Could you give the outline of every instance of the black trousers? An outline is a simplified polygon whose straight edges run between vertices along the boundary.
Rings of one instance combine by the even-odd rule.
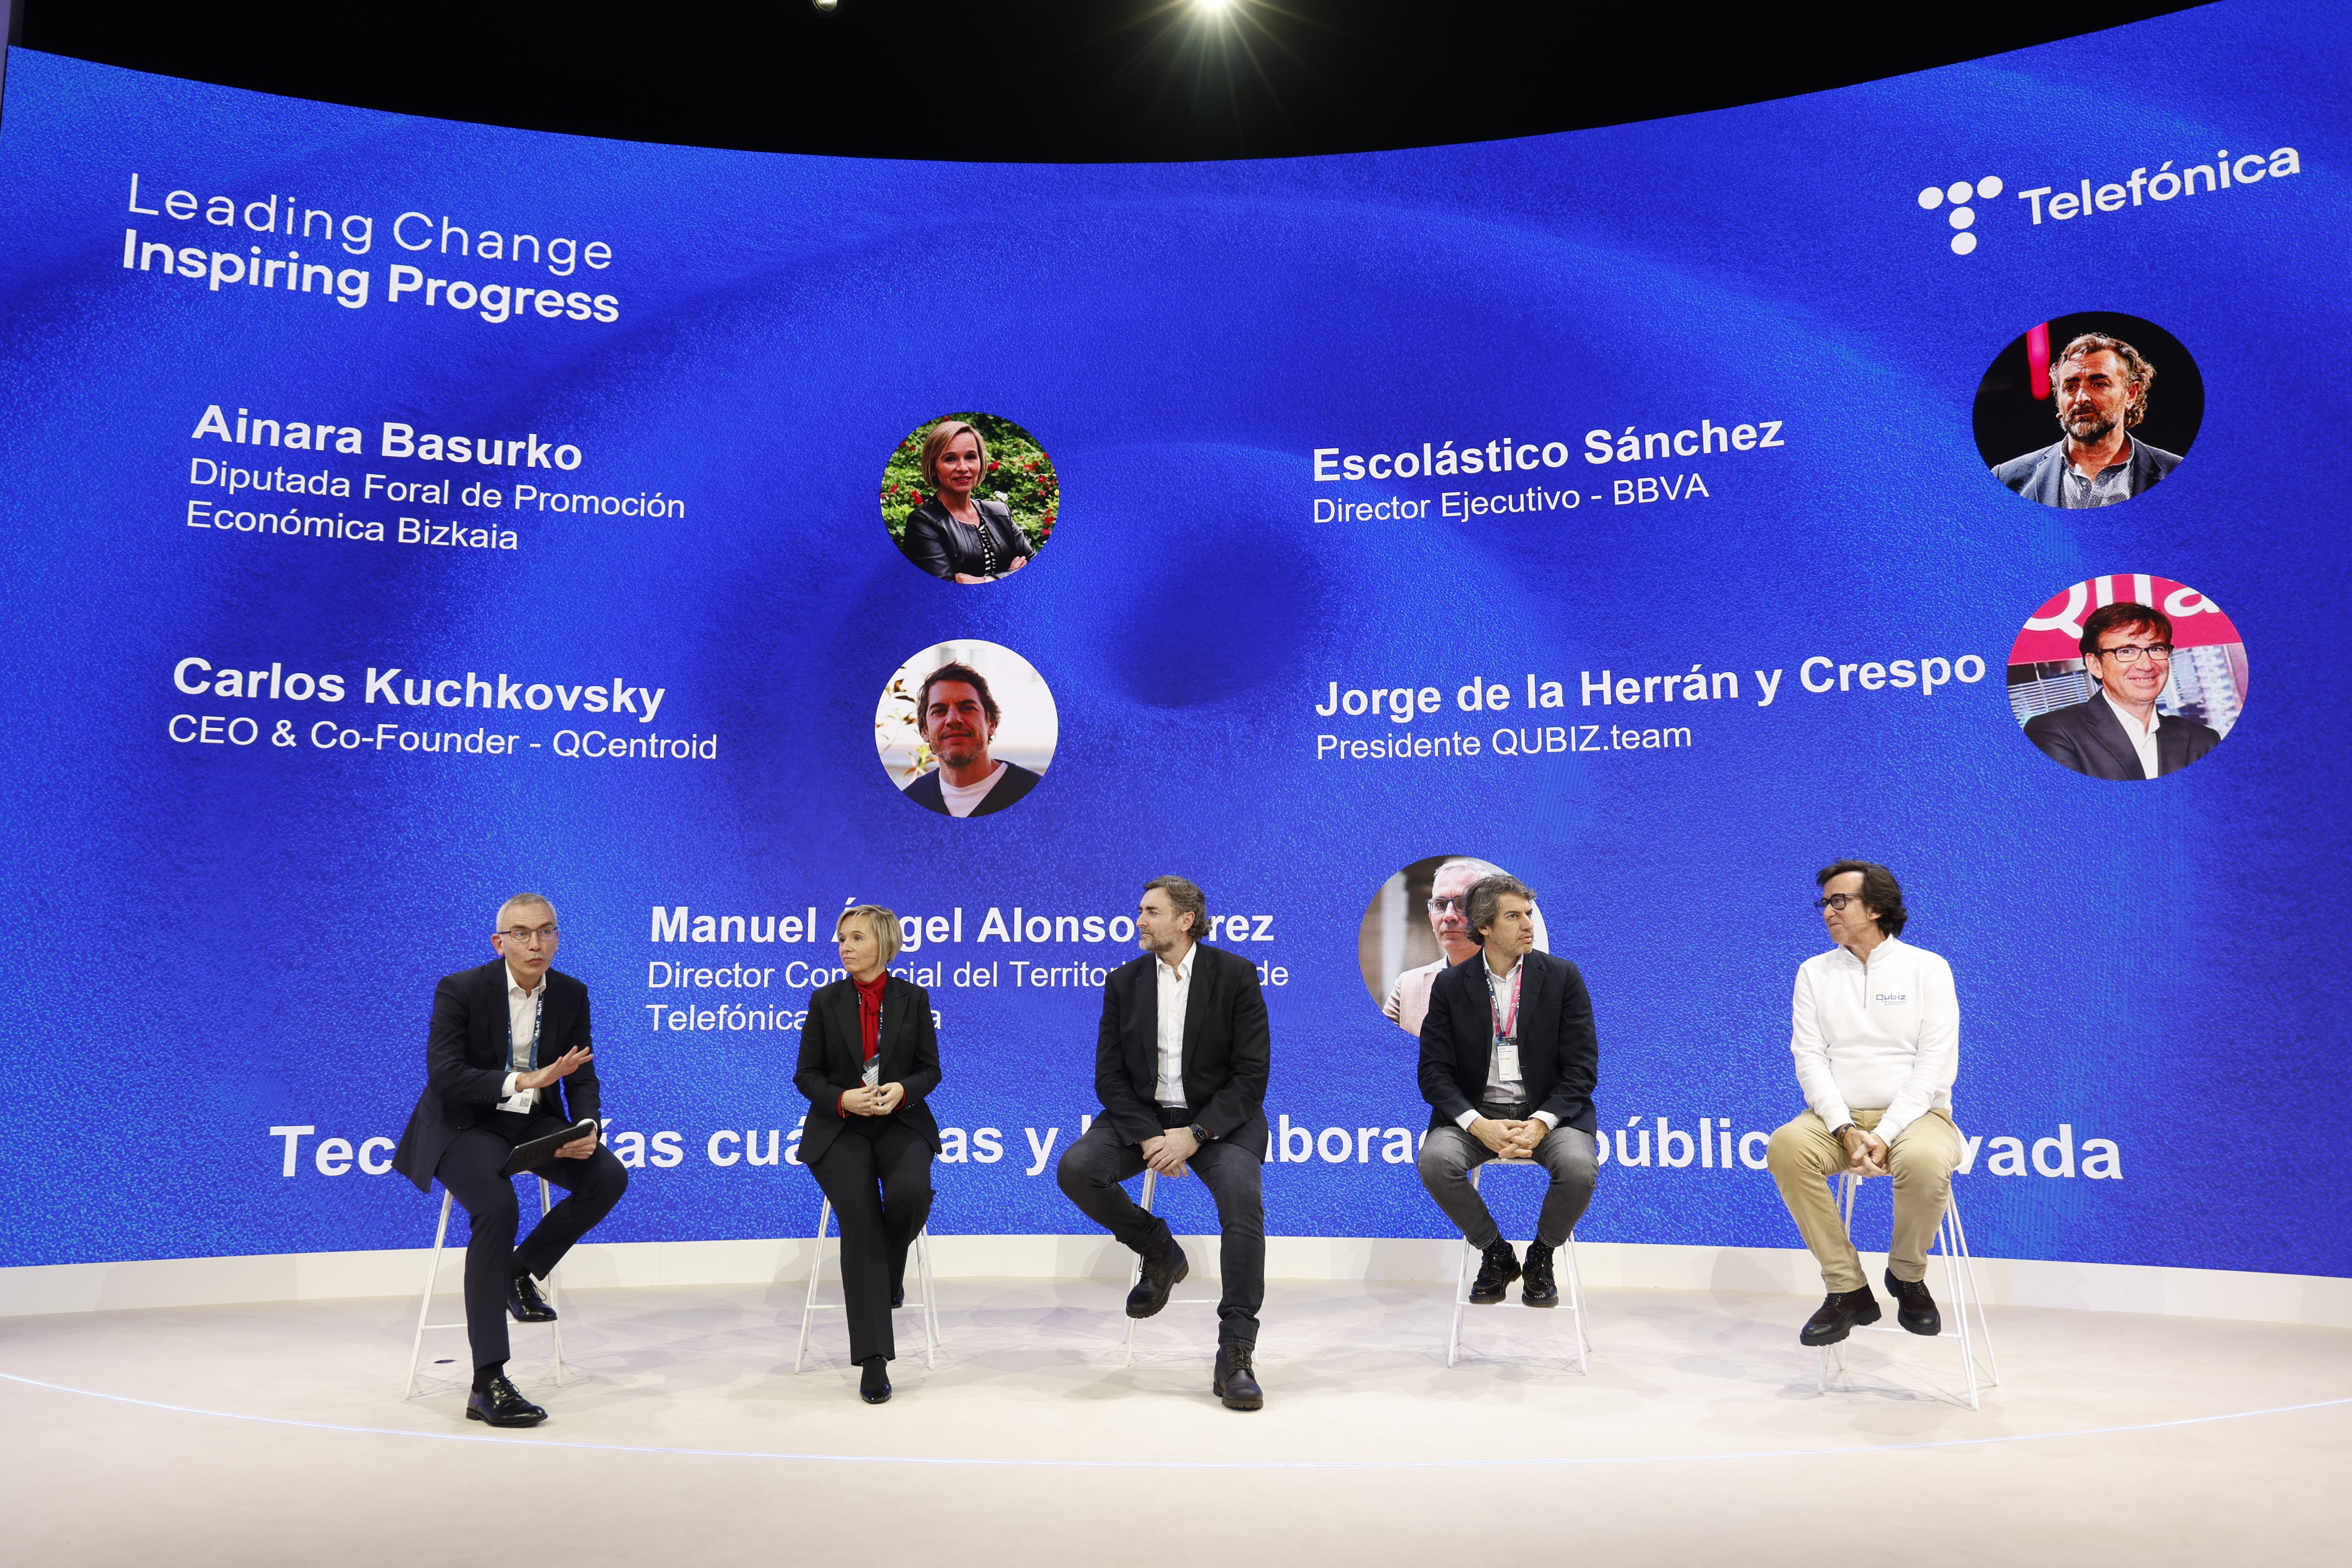
[[[514,1244],[520,1211],[511,1179],[498,1174],[517,1144],[560,1131],[568,1124],[563,1118],[494,1111],[488,1122],[460,1133],[443,1154],[436,1173],[470,1218],[464,1287],[468,1334],[475,1367],[504,1363],[509,1354],[506,1303],[513,1273],[521,1268],[543,1279],[576,1241],[608,1214],[626,1190],[627,1169],[601,1142],[588,1160],[551,1159],[537,1173],[567,1194],[532,1230],[520,1249]]]
[[[1223,1141],[1213,1141],[1198,1151],[1188,1165],[1205,1184],[1216,1205],[1221,1227],[1222,1298],[1219,1306],[1219,1341],[1255,1346],[1265,1290],[1265,1255],[1261,1156]],[[1146,1169],[1141,1147],[1123,1142],[1108,1121],[1097,1120],[1066,1150],[1057,1167],[1057,1184],[1074,1204],[1122,1244],[1140,1254],[1150,1250],[1171,1237],[1166,1223],[1142,1209],[1119,1184]]]
[[[875,1357],[896,1358],[890,1299],[902,1288],[908,1247],[926,1224],[933,1195],[931,1178],[932,1148],[924,1137],[888,1117],[852,1117],[810,1168],[840,1220],[842,1272],[853,1363]]]

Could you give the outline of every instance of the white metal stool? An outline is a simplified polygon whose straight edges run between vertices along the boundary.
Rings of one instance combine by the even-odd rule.
[[[924,1329],[927,1369],[936,1368],[936,1350],[943,1341],[938,1327],[927,1226],[913,1238],[912,1246],[919,1280],[920,1298],[907,1304],[920,1309]],[[820,1307],[817,1298],[825,1240],[833,1217],[829,1197],[822,1203],[809,1276],[794,1368],[795,1374],[802,1369],[806,1355],[814,1314]],[[824,1304],[824,1310],[847,1311],[845,1302]]]
[[[1950,1194],[1935,1238],[1946,1264],[1946,1300],[1951,1304],[1970,1409],[1979,1409],[1979,1385],[1999,1386],[1998,1363],[1954,1190]],[[1844,1173],[1839,1176],[1842,1217],[1850,1239],[1853,1208],[1862,1178]],[[1822,1346],[1816,1392],[1824,1392],[1832,1362],[1841,1374],[1845,1369],[1839,1344]],[[1908,1333],[1895,1322],[1883,1321],[1856,1331]],[[1980,1380],[1978,1364],[1977,1342],[1981,1339],[1986,1372]],[[1972,1331],[1969,1315],[1972,1305],[1977,1318]],[[1944,1334],[1953,1332],[1948,1321]]]
[[[1574,1315],[1577,1342],[1577,1363],[1580,1373],[1589,1372],[1588,1353],[1590,1345],[1573,1233],[1559,1254],[1568,1289],[1568,1300],[1563,1309]],[[1473,1279],[1472,1261],[1483,1256],[1465,1241],[1457,1275],[1447,1352],[1447,1367],[1454,1365],[1460,1349],[1461,1331]],[[1538,1161],[1520,1159],[1493,1159],[1472,1167],[1468,1173],[1474,1191],[1479,1189],[1481,1171],[1490,1166],[1545,1169]]]
[[[415,1397],[423,1334],[429,1330],[462,1329],[467,1326],[464,1321],[436,1323],[426,1321],[441,1262],[454,1200],[446,1186],[434,1243],[424,1283],[409,1365],[405,1398]],[[556,1384],[561,1387],[568,1374],[562,1349],[562,1323],[560,1318],[549,1325],[552,1332]],[[561,1310],[555,1269],[546,1276],[544,1294],[551,1308]],[[552,1208],[550,1184],[541,1177],[538,1182],[543,1217]]]
[[[1156,1193],[1157,1172],[1148,1169],[1144,1173],[1139,1205],[1147,1214],[1152,1213]],[[1136,1325],[1140,1320],[1130,1317],[1127,1320],[1123,1343],[1123,1365],[1132,1365]],[[1165,1305],[1220,1305],[1220,1298],[1171,1298]],[[1139,1253],[1135,1258],[1129,1276],[1129,1291],[1140,1281],[1142,1260]]]

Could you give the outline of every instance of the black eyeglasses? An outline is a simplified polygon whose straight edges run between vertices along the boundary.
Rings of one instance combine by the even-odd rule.
[[[1443,914],[1450,910],[1458,913],[1466,913],[1466,895],[1451,898],[1432,898],[1427,900],[1427,908],[1433,913]]]
[[[2168,644],[2159,643],[2144,646],[2124,646],[2098,650],[2102,657],[2111,657],[2121,665],[2128,666],[2137,662],[2143,654],[2157,663],[2170,663],[2174,654],[2174,647]]]
[[[499,934],[519,944],[555,942],[560,930],[554,923],[535,928],[519,927],[504,929]]]
[[[1851,904],[1861,904],[1861,894],[1841,894],[1830,895],[1815,900],[1812,905],[1817,910],[1826,908],[1843,911]]]

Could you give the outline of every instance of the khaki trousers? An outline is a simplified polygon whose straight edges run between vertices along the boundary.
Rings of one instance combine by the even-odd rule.
[[[1768,1166],[1809,1248],[1821,1263],[1826,1289],[1842,1293],[1864,1289],[1868,1282],[1842,1218],[1832,1179],[1849,1168],[1846,1149],[1817,1114],[1809,1109],[1773,1132],[1768,1147]],[[1904,1128],[1889,1147],[1887,1161],[1894,1189],[1889,1270],[1898,1281],[1914,1282],[1926,1277],[1926,1258],[1948,1202],[1951,1174],[1963,1155],[1962,1139],[1947,1111],[1933,1109]],[[1853,1108],[1855,1124],[1874,1131],[1885,1111]]]

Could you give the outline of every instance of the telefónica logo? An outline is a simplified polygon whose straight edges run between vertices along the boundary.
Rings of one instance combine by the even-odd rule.
[[[1978,215],[1970,203],[1972,197],[1989,201],[2000,195],[2004,183],[1999,175],[1988,175],[1973,183],[1958,180],[1947,186],[1931,185],[1918,192],[1917,204],[1923,210],[1933,211],[1950,204],[1948,223],[1954,231],[1948,243],[1955,255],[1966,256],[1977,249],[1978,238],[1973,227]]]

